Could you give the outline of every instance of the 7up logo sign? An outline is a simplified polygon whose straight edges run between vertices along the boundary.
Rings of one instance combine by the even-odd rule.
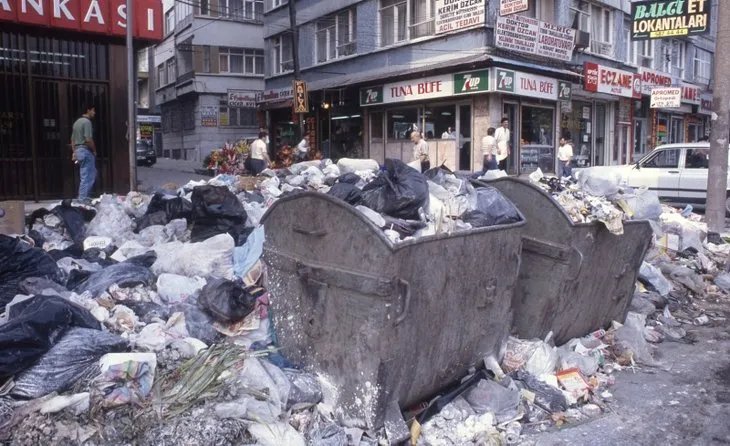
[[[360,106],[371,105],[383,103],[383,92],[382,85],[378,87],[369,87],[361,89],[360,94]]]
[[[515,72],[508,70],[496,69],[496,90],[503,92],[514,92],[515,86]]]
[[[454,94],[464,94],[488,91],[489,89],[489,72],[486,70],[480,71],[454,74]]]

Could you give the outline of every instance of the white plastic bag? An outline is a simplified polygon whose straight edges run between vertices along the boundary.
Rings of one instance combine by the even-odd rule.
[[[154,274],[171,273],[190,277],[219,278],[232,280],[234,276],[233,267],[233,251],[235,244],[233,239],[228,233],[217,235],[199,243],[188,243],[174,242],[153,247],[158,256],[157,260],[152,266],[151,270]]]
[[[86,232],[86,236],[101,236],[111,238],[117,246],[127,240],[133,238],[132,228],[133,222],[131,218],[126,213],[123,206],[117,199],[110,195],[103,195],[98,206],[98,210],[96,215],[93,220],[89,223]]]
[[[197,299],[198,295],[206,283],[205,279],[198,277],[189,277],[173,274],[164,273],[159,275],[156,285],[158,294],[162,299],[169,303],[175,303]]]
[[[370,159],[356,159],[342,158],[338,161],[337,166],[342,174],[351,173],[355,173],[361,171],[378,171],[380,167],[377,161]]]

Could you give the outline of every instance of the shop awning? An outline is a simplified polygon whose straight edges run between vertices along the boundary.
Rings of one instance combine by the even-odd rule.
[[[569,70],[547,66],[529,62],[521,61],[513,59],[496,56],[489,56],[488,60],[497,64],[505,64],[527,68],[538,71],[555,73],[576,78],[582,78],[582,75]]]

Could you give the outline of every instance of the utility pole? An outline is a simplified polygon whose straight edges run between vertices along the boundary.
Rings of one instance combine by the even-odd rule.
[[[299,38],[298,27],[296,21],[296,15],[295,0],[288,0],[288,6],[290,23],[291,33],[291,43],[293,67],[294,80],[300,80],[300,69],[298,49],[298,42]],[[297,127],[299,130],[299,137],[303,136],[305,131],[302,124],[302,114],[298,113],[297,116]]]
[[[128,107],[127,126],[128,133],[127,137],[128,141],[130,180],[130,191],[137,191],[136,134],[136,116],[135,93],[136,89],[135,78],[135,53],[133,43],[133,0],[126,0],[126,13],[127,17],[126,24],[126,37],[128,89],[127,104]]]
[[[730,59],[723,57],[718,57],[719,52],[730,47],[730,3],[725,0],[717,2],[717,33],[715,43],[715,51],[713,75],[713,109],[710,143],[710,153],[707,192],[707,200],[706,213],[709,236],[717,240],[725,227],[727,191],[728,157],[728,145],[730,141]]]

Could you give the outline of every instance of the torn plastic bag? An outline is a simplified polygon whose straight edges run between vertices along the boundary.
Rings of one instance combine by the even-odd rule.
[[[243,367],[239,373],[235,378],[231,386],[237,389],[258,391],[268,395],[267,402],[271,403],[274,407],[275,411],[280,413],[284,411],[288,400],[291,386],[283,371],[265,359],[260,359],[253,357],[245,360]]]
[[[223,279],[213,279],[206,284],[201,291],[198,300],[200,306],[217,321],[224,323],[238,322],[250,314],[254,309],[262,288],[258,287],[251,287],[244,289],[239,283]]]
[[[96,211],[85,208],[73,206],[71,204],[71,200],[64,200],[61,205],[53,208],[52,213],[59,217],[63,222],[69,237],[77,244],[82,244],[85,237],[85,229],[86,223],[92,221],[96,214]]]
[[[141,218],[137,220],[136,232],[137,232],[149,226],[156,225],[165,225],[172,220],[184,218],[188,220],[191,216],[192,206],[191,202],[181,197],[169,196],[157,193],[152,198],[148,206],[146,214]]]
[[[18,286],[23,279],[31,277],[37,277],[61,282],[61,272],[57,265],[55,260],[39,248],[33,248],[24,241],[0,234],[0,309],[4,309],[5,305],[21,292]]]
[[[385,171],[381,172],[374,180],[366,185],[362,191],[362,204],[378,212],[398,218],[415,220],[419,218],[418,209],[426,207],[429,199],[429,192],[426,177],[410,168],[400,160],[392,159],[385,159]]]
[[[61,334],[70,327],[80,327],[101,330],[100,324],[92,314],[87,310],[62,298],[53,296],[37,296],[30,299],[14,304],[9,311],[8,322],[0,326],[0,381],[28,368],[49,350]]]
[[[403,238],[413,236],[417,231],[426,227],[425,223],[419,220],[404,220],[395,218],[386,215],[382,217],[385,219],[385,228],[396,232]]]
[[[574,176],[576,176],[581,189],[591,195],[610,198],[614,196],[619,192],[623,179],[621,173],[603,166],[599,166],[582,169],[576,172]]]
[[[284,369],[283,371],[291,385],[286,407],[287,410],[302,410],[314,406],[323,400],[323,393],[322,388],[317,376],[307,372],[291,369]]]
[[[730,291],[730,273],[724,272],[725,271],[718,273],[715,277],[713,281],[718,287],[725,291]]]
[[[504,416],[509,417],[515,415],[520,401],[520,392],[506,388],[492,380],[483,380],[479,381],[475,387],[465,393],[464,397],[477,414],[492,413],[498,416]]]
[[[170,309],[173,312],[181,312],[184,314],[186,327],[191,337],[198,339],[209,345],[216,343],[221,335],[214,329],[213,325],[215,321],[195,303],[182,302],[177,304],[172,305]]]
[[[135,257],[118,264],[112,265],[100,271],[92,273],[82,282],[73,289],[78,295],[88,291],[93,298],[97,298],[115,284],[123,288],[130,288],[139,285],[150,286],[155,283],[155,275],[151,272],[149,268],[156,258],[156,254],[153,252],[147,255]]]
[[[346,173],[337,178],[337,182],[340,183],[356,185],[361,181],[361,177],[357,174],[353,172],[349,173]]]
[[[513,203],[504,196],[500,191],[493,187],[489,186],[482,186],[475,189],[474,193],[471,194],[469,200],[472,208],[481,214],[475,215],[473,220],[478,221],[481,225],[477,227],[509,224],[521,221],[519,212]],[[473,214],[473,211],[467,214]]]
[[[333,196],[342,200],[351,205],[358,205],[362,199],[362,191],[353,184],[347,183],[335,183],[326,194]]]
[[[93,236],[99,236],[111,238],[115,244],[120,244],[132,237],[133,220],[125,212],[123,204],[119,202],[116,198],[110,195],[103,195],[98,205],[98,212],[96,216],[89,224],[87,228],[87,234]]]
[[[101,357],[108,353],[125,351],[128,345],[127,341],[115,334],[103,331],[85,328],[70,328],[48,352],[44,354],[38,363],[15,377],[15,385],[10,393],[12,397],[24,399],[30,399],[39,398],[53,392],[63,392],[69,389],[78,381],[83,378],[92,378],[98,374],[98,362]]]
[[[167,273],[183,275],[188,277],[219,278],[233,279],[233,259],[234,239],[228,234],[221,234],[199,243],[190,243],[174,242],[153,247],[159,257],[152,267],[152,272],[156,274]]]
[[[631,312],[629,312],[623,326],[616,330],[614,337],[615,341],[615,347],[622,353],[621,356],[630,353],[633,360],[648,366],[657,366],[659,364],[654,357],[650,346],[646,340],[644,334],[644,329],[646,325],[646,316]]]
[[[446,189],[450,194],[457,195],[465,195],[468,191],[468,183],[465,181],[456,177],[449,169],[444,166],[430,169],[424,173],[424,176],[434,183]]]
[[[623,197],[633,212],[633,220],[659,220],[659,218],[663,212],[661,204],[658,195],[655,191],[651,191],[644,188],[636,189],[633,194]]]
[[[332,423],[329,423],[323,426],[318,426],[309,433],[309,444],[312,446],[340,446],[348,444],[348,436],[344,429],[336,424]]]
[[[242,204],[228,188],[220,186],[203,186],[194,188],[192,195],[192,225],[191,242],[198,242],[206,240],[216,235],[227,233],[231,235],[234,239],[236,246],[242,245],[251,231],[246,227],[247,215]]]
[[[158,278],[156,284],[157,291],[160,298],[169,303],[176,303],[186,301],[195,301],[206,283],[205,279],[198,277],[188,278],[188,277],[172,274],[163,273]]]
[[[667,296],[672,289],[671,283],[665,278],[660,269],[646,262],[642,262],[639,272],[638,279],[643,283],[650,286],[662,296]]]
[[[234,264],[234,273],[236,277],[244,277],[258,261],[261,257],[265,240],[265,232],[263,226],[257,226],[251,233],[246,241],[242,246],[234,248],[233,256]]]
[[[370,159],[356,159],[342,158],[338,160],[337,166],[342,174],[353,173],[361,171],[370,171],[377,172],[380,168],[380,167],[377,161]]]
[[[539,407],[552,413],[562,412],[568,409],[568,404],[565,395],[558,389],[541,381],[535,376],[528,372],[524,371],[517,371],[510,374],[510,377],[514,379],[520,385],[535,394],[535,404]]]
[[[705,284],[703,278],[689,268],[671,263],[661,263],[660,268],[661,272],[669,277],[671,281],[678,283],[684,286],[688,289],[699,295],[703,294],[705,289]]]

